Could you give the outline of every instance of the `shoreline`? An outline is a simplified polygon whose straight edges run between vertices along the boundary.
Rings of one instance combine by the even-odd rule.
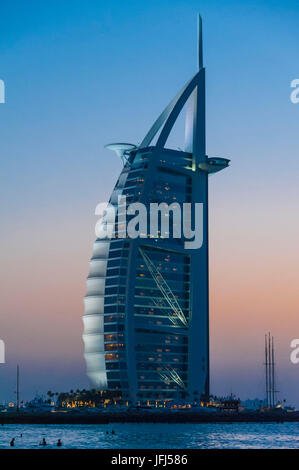
[[[121,423],[167,423],[172,424],[195,423],[261,423],[270,422],[274,423],[293,422],[299,422],[299,412],[282,414],[272,413],[223,413],[211,416],[210,414],[192,412],[172,413],[144,413],[140,412],[134,413],[123,412],[103,413],[76,413],[70,412],[66,413],[57,411],[58,412],[36,413],[0,413],[0,425],[9,424],[98,424]]]

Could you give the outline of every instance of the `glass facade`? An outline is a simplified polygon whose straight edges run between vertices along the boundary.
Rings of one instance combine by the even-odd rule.
[[[157,282],[147,267],[139,250],[136,265],[136,278],[134,298],[134,313],[136,356],[136,369],[138,384],[138,393],[143,392],[146,397],[148,392],[155,393],[157,398],[170,398],[174,396],[179,386],[169,375],[170,371],[175,371],[182,380],[181,387],[187,388],[188,338],[185,326],[180,321],[174,308],[161,291]],[[140,248],[156,266],[160,277],[164,279],[181,308],[188,322],[190,314],[190,256],[155,248],[143,246]]]

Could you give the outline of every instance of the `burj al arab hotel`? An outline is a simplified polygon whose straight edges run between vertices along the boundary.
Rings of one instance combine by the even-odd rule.
[[[157,237],[125,238],[116,233],[114,238],[107,239],[97,238],[94,244],[84,301],[85,308],[83,317],[84,327],[83,337],[88,376],[96,389],[116,390],[134,403],[144,400],[174,400],[178,397],[209,397],[209,270],[208,247],[208,176],[229,166],[229,159],[206,156],[205,117],[205,69],[203,65],[202,42],[202,20],[198,18],[198,70],[162,112],[139,145],[116,143],[107,146],[121,157],[123,168],[110,197],[110,204],[118,207],[117,217],[121,217],[118,201],[122,198],[126,201],[123,210],[132,202],[151,203],[201,203],[203,210],[202,245],[194,250],[186,247],[181,239]],[[167,138],[184,107],[186,114],[184,151],[167,148]]]

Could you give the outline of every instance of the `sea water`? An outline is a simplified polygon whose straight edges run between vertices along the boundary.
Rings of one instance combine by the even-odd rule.
[[[299,448],[299,423],[216,423],[208,424],[204,423],[194,424],[134,423],[110,423],[112,424],[69,425],[7,424],[0,426],[0,448],[38,449],[43,448],[40,444],[44,437],[47,443],[46,448],[56,448],[57,442],[60,438],[63,444],[61,448],[70,449],[157,449],[161,448],[170,449],[220,449]],[[10,440],[15,437],[15,447],[10,447]],[[114,430],[114,435],[110,432]]]

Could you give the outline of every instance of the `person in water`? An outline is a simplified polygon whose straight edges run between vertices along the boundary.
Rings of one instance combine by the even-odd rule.
[[[44,437],[41,444],[41,445],[46,446],[47,444],[46,440],[45,439]]]
[[[15,444],[15,438],[12,438],[10,442],[10,446],[12,446],[12,448]]]
[[[61,439],[58,439],[57,445],[58,447],[62,446],[62,444]]]

